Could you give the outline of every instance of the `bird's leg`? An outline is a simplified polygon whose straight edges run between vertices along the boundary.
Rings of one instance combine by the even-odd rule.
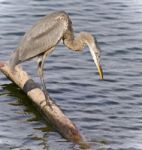
[[[44,83],[43,70],[44,62],[46,57],[45,53],[44,55],[40,56],[38,64],[38,74],[40,78],[42,87],[43,89],[44,94],[45,94],[46,103],[49,107],[50,105],[50,108],[52,108],[49,100],[50,98],[46,88],[45,81]]]

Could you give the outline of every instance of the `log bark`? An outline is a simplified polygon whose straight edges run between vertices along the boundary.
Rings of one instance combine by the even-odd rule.
[[[19,67],[17,65],[16,70],[16,71],[14,74],[10,71],[9,66],[5,63],[7,62],[0,62],[0,71],[7,77],[23,90],[36,106],[38,109],[43,115],[46,120],[59,132],[62,136],[68,140],[78,144],[83,142],[83,139],[77,128],[73,122],[66,116],[64,114],[59,107],[55,104],[51,98],[50,97],[50,102],[52,105],[52,109],[47,105],[46,104],[45,97],[44,93],[28,75],[28,74]]]

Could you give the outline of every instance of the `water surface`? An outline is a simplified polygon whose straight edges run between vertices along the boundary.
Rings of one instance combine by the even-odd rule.
[[[103,0],[99,1],[95,0],[86,1],[86,0],[67,1],[63,0],[58,1],[52,0],[24,0],[20,1],[16,0],[0,0],[0,60],[8,60],[11,52],[16,48],[22,36],[36,20],[49,13],[56,10],[64,10],[68,12],[72,20],[75,32],[85,31],[90,32],[97,38],[102,51],[101,61],[104,72],[104,81],[100,80],[96,69],[87,47],[80,53],[73,52],[64,47],[62,43],[59,44],[53,53],[46,62],[45,67],[45,79],[50,95],[62,109],[66,115],[74,121],[91,146],[90,150],[100,150],[104,149],[115,150],[142,150],[142,60],[142,24],[142,4],[141,0]],[[69,142],[63,138],[50,127],[36,110],[33,105],[22,91],[0,73],[0,149],[5,150],[21,150],[19,149],[41,150],[45,149],[52,150],[80,150],[79,146]],[[37,64],[33,60],[23,64],[23,68],[33,77],[36,82],[40,82],[36,72]]]

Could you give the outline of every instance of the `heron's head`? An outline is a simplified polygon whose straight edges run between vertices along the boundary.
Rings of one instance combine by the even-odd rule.
[[[103,79],[103,71],[101,67],[100,60],[100,49],[97,42],[96,38],[94,38],[94,37],[90,35],[90,37],[88,41],[87,42],[88,47],[89,45],[90,52],[93,58],[94,62],[95,63],[98,70],[98,72],[100,76],[101,79]]]

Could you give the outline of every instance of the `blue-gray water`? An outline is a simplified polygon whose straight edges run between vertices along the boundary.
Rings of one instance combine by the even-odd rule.
[[[87,47],[80,53],[73,52],[64,47],[62,43],[58,45],[53,53],[46,62],[45,67],[45,79],[50,95],[62,109],[66,115],[74,121],[91,146],[91,150],[141,150],[142,148],[142,0],[83,0],[62,0],[58,1],[52,0],[0,0],[0,60],[8,60],[11,52],[16,48],[21,37],[28,28],[37,20],[41,17],[55,10],[64,10],[68,12],[72,20],[75,32],[86,31],[90,32],[97,37],[102,52],[101,61],[104,72],[104,80],[100,81],[98,74]],[[42,150],[46,149],[51,150],[80,150],[79,146],[67,141],[57,133],[53,131],[36,110],[25,95],[3,75],[0,73],[0,150]],[[26,69],[36,82],[40,82],[36,72],[37,65],[35,61],[31,61],[23,64],[24,69]]]

